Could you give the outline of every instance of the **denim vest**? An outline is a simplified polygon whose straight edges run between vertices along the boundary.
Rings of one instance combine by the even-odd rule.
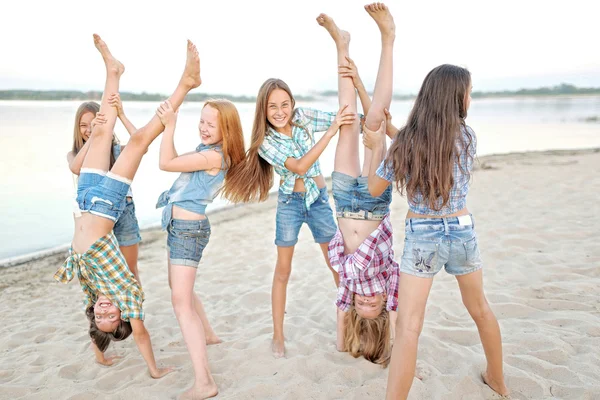
[[[165,207],[162,216],[162,229],[166,230],[172,218],[172,208],[174,204],[183,209],[203,215],[208,204],[211,203],[218,193],[223,184],[226,171],[224,158],[220,171],[214,176],[209,174],[204,170],[189,172],[184,172],[176,179],[171,188],[160,195],[155,208]],[[208,150],[215,150],[222,154],[222,149],[221,145],[207,145],[201,144],[196,148],[196,152],[200,152]]]
[[[121,145],[118,143],[114,143],[116,144],[113,144],[112,152],[115,160],[120,156],[121,152]],[[128,197],[133,197],[131,186],[130,187],[128,191],[127,196]]]

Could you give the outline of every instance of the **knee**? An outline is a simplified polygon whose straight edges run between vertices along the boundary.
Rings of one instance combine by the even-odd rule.
[[[145,146],[144,132],[143,131],[144,128],[140,128],[130,136],[127,146],[141,147]]]
[[[424,319],[424,315],[413,315],[401,316],[399,315],[397,320],[396,329],[396,335],[406,338],[418,339],[422,331]]]
[[[484,321],[496,318],[495,317],[488,303],[485,299],[474,302],[464,302],[465,306],[473,320],[477,322],[480,321]]]
[[[172,305],[175,313],[178,319],[179,318],[192,311],[192,305],[189,296],[184,296],[178,293],[172,292],[171,299]]]
[[[371,108],[365,118],[365,126],[369,129],[373,131],[376,131],[380,126],[382,121],[385,120],[385,115],[383,111],[384,110],[373,110],[373,108]]]
[[[289,280],[289,278],[291,274],[291,266],[283,266],[279,264],[276,267],[274,275],[274,280],[280,283],[284,283],[287,284]]]

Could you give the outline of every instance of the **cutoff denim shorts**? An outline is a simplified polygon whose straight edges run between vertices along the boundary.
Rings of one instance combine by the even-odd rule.
[[[424,278],[432,278],[444,267],[447,273],[454,275],[465,275],[476,271],[482,268],[482,262],[475,232],[473,219],[471,215],[457,217],[439,218],[413,218],[405,220],[405,244],[400,266],[400,272]]]
[[[169,258],[171,265],[179,265],[197,268],[202,257],[203,251],[208,244],[211,232],[211,227],[208,218],[200,220],[191,220],[171,219],[167,228],[168,233],[167,244],[169,254]]]
[[[355,213],[361,211],[371,212],[374,215],[383,217],[389,213],[389,207],[392,197],[392,185],[389,185],[383,193],[379,197],[374,197],[369,193],[368,186],[368,177],[360,176],[356,178],[336,171],[332,172],[332,189],[335,206],[337,212],[351,212]]]
[[[131,246],[137,244],[141,241],[140,231],[138,221],[135,212],[135,205],[131,197],[127,197],[125,201],[126,205],[124,210],[114,226],[113,231],[120,246]]]
[[[109,219],[115,222],[119,219],[125,208],[126,204],[125,198],[126,198],[130,185],[101,173],[89,172],[82,172],[78,178],[77,201],[80,210]]]
[[[293,246],[297,243],[300,229],[303,224],[307,223],[312,233],[315,242],[320,244],[329,242],[336,233],[337,227],[333,217],[333,213],[329,203],[329,198],[326,186],[320,190],[319,196],[308,211],[305,204],[305,192],[293,192],[290,194],[285,194],[279,191],[276,218],[276,234],[275,245],[281,247],[288,247]]]

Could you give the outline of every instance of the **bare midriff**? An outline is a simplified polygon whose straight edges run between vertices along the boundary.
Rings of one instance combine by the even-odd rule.
[[[304,183],[304,180],[301,178],[297,178],[295,182],[294,188],[293,191],[296,192],[304,192],[306,191]],[[318,188],[321,189],[326,186],[326,184],[323,175],[317,175],[319,176],[312,177],[317,185]],[[280,181],[280,185],[282,185],[284,181]]]
[[[344,243],[344,250],[345,254],[350,254],[354,253],[367,237],[378,228],[382,221],[380,220],[370,220],[346,218],[338,218],[338,226],[342,234]]]
[[[441,218],[456,217],[464,215],[468,215],[469,213],[468,209],[466,207],[454,213],[440,216],[438,215],[431,215],[417,214],[409,210],[407,213],[406,217],[407,219],[412,218]]]
[[[199,214],[179,207],[174,204],[172,208],[172,218],[174,219],[187,220],[201,220],[206,219],[206,215],[202,214]]]

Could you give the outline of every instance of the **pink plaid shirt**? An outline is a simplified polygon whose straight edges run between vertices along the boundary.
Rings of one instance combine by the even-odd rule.
[[[389,213],[382,221],[378,228],[370,234],[353,254],[345,255],[343,237],[339,229],[329,244],[328,253],[331,265],[338,272],[340,281],[336,305],[341,311],[348,311],[353,304],[354,292],[367,297],[382,293],[387,293],[387,311],[396,311],[398,303],[398,288],[399,264],[394,260],[393,241],[393,233]]]

